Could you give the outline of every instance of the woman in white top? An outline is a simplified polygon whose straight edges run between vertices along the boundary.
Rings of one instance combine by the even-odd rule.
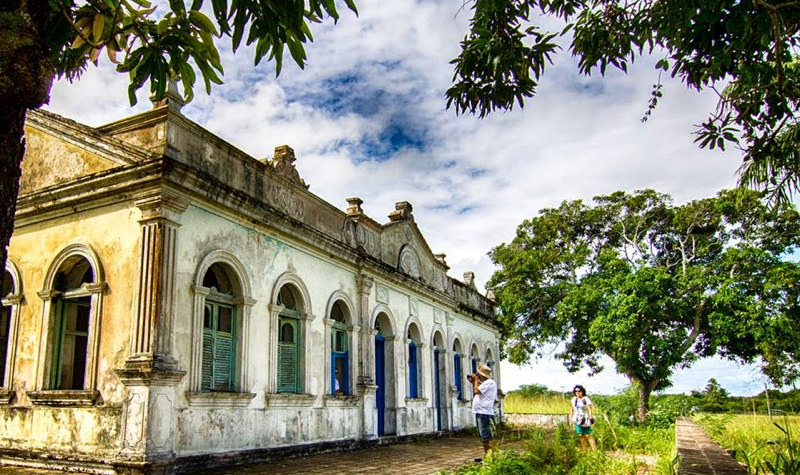
[[[592,426],[594,423],[594,409],[592,401],[587,397],[585,388],[581,385],[576,385],[573,390],[574,396],[571,401],[570,410],[570,419],[574,424],[576,431],[580,438],[581,445],[584,452],[587,450],[587,438],[592,450],[597,450],[596,443]]]

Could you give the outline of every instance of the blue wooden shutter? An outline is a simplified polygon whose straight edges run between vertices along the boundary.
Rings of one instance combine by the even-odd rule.
[[[417,358],[416,345],[412,340],[409,344],[408,361],[409,385],[409,398],[418,398],[417,373]]]
[[[458,400],[462,400],[462,383],[461,358],[459,354],[455,352],[454,357],[454,374],[455,384],[457,391],[457,396]]]
[[[336,394],[336,380],[335,376],[336,364],[336,356],[335,352],[331,352],[330,365],[331,363],[330,372],[331,390],[331,394]]]

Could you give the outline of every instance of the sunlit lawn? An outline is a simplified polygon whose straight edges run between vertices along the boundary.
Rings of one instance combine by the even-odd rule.
[[[539,395],[526,397],[516,393],[511,393],[504,398],[504,409],[506,413],[535,414],[569,414],[569,409],[570,399],[563,394],[553,395]]]
[[[790,442],[795,448],[795,457],[800,456],[798,452],[800,437],[800,416],[792,415],[769,416],[760,414],[742,415],[712,414],[700,414],[693,418],[713,438],[725,448],[729,450],[735,450],[737,459],[747,464],[754,474],[756,468],[769,471],[768,464],[780,464],[790,458],[789,449]],[[795,465],[800,469],[800,461]],[[786,432],[782,431],[778,426],[782,427]]]

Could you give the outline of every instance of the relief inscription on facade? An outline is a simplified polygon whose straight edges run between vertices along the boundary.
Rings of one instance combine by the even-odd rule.
[[[410,247],[404,247],[400,254],[399,265],[400,270],[415,278],[422,278],[419,260],[415,252]]]

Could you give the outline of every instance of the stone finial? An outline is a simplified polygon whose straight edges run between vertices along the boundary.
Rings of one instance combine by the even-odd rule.
[[[164,97],[160,100],[156,100],[154,95],[151,95],[150,99],[154,109],[156,108],[165,107],[176,112],[180,112],[181,108],[186,104],[178,89],[177,81],[171,80],[168,85],[168,87]]]
[[[296,161],[295,154],[293,148],[288,145],[281,145],[274,148],[273,162],[286,160],[288,163],[292,163]]]
[[[463,273],[463,281],[466,285],[474,288],[475,286],[475,280],[474,282],[475,277],[474,272],[470,271],[468,271]]]
[[[293,182],[307,189],[309,187],[300,176],[294,165],[296,159],[294,151],[289,145],[283,145],[275,147],[271,164],[277,173],[283,176]]]
[[[347,203],[348,201],[347,214],[349,216],[360,216],[363,212],[361,205],[364,201],[357,197],[346,198]]]
[[[493,289],[489,289],[486,295],[487,299],[494,303],[497,301],[496,296]]]
[[[412,215],[413,207],[408,201],[402,201],[395,204],[396,209],[388,216],[391,222],[395,222],[400,221],[405,219],[409,219],[413,218],[413,213]]]
[[[446,261],[446,254],[442,253],[438,254],[434,254],[434,258],[439,262],[444,265],[447,266]]]

